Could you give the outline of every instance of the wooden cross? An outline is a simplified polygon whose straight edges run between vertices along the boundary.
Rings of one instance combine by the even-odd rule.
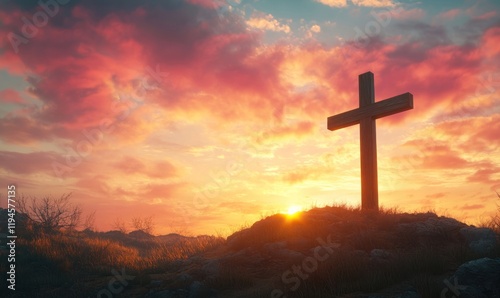
[[[374,76],[372,72],[369,72],[359,75],[359,108],[333,116],[327,118],[327,128],[332,131],[360,123],[361,175],[362,205],[362,210],[378,210],[378,193],[377,170],[376,135],[376,119],[408,110],[413,108],[413,95],[410,93],[406,93],[387,99],[377,102],[374,99]]]

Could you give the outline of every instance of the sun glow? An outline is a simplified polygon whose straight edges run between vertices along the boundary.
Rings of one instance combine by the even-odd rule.
[[[287,211],[286,214],[290,216],[296,215],[297,213],[302,211],[302,207],[301,206],[293,205],[294,206],[290,206]]]

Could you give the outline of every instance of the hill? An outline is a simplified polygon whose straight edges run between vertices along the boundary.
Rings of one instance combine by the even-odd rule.
[[[18,290],[15,297],[27,297],[36,293],[36,297],[90,297],[111,295],[121,297],[315,297],[434,297],[457,295],[457,290],[461,297],[498,297],[500,281],[500,251],[497,235],[491,229],[469,226],[454,219],[430,213],[399,213],[388,210],[377,213],[363,212],[359,209],[334,206],[314,209],[291,216],[278,214],[263,219],[225,239],[211,236],[186,237],[176,234],[153,236],[140,231],[124,234],[117,231],[100,233],[90,231],[49,235],[28,235],[23,239],[19,239],[17,268]]]

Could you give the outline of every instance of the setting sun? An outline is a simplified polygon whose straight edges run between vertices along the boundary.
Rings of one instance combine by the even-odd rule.
[[[297,213],[302,211],[304,209],[301,206],[293,205],[294,206],[290,206],[287,211],[286,214],[290,216],[295,215]]]

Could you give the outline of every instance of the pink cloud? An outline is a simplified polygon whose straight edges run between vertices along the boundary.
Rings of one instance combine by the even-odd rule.
[[[136,158],[128,156],[126,156],[114,165],[114,166],[120,173],[124,173],[128,175],[137,174],[143,174],[149,177],[154,178],[164,178],[176,176],[178,172],[176,168],[170,163],[166,161],[152,162],[147,165],[143,162]]]
[[[496,179],[492,177],[500,172],[500,167],[490,164],[485,167],[476,171],[474,174],[468,177],[468,181],[473,182],[478,182],[488,184],[496,184],[500,183],[500,179],[496,178]]]
[[[460,13],[461,15],[461,10],[456,8],[444,12],[438,15],[436,18],[442,20],[449,20],[453,19],[459,15]]]
[[[47,173],[50,168],[51,170],[51,163],[57,156],[57,154],[50,152],[44,152],[24,153],[4,151],[0,151],[0,167],[7,171],[12,173],[25,175],[29,174],[42,173]]]
[[[24,101],[21,96],[20,96],[18,91],[11,89],[5,89],[0,91],[0,101],[6,103],[23,103]]]
[[[482,14],[478,16],[473,17],[473,19],[478,20],[487,20],[492,18],[496,16],[497,14],[498,13],[494,11],[490,11]]]
[[[30,144],[42,140],[49,140],[53,139],[54,134],[49,124],[41,123],[37,123],[35,120],[28,117],[20,117],[8,115],[0,120],[0,138],[4,141],[15,144]]]
[[[406,10],[401,7],[399,7],[396,9],[391,10],[391,15],[394,19],[403,20],[419,20],[424,18],[426,14],[425,11],[419,8],[414,8],[407,10]]]
[[[297,108],[308,117],[316,117],[353,107],[357,100],[357,75],[371,69],[376,75],[376,88],[378,100],[409,91],[415,95],[415,109],[411,112],[395,115],[384,120],[384,124],[397,124],[409,119],[422,118],[476,90],[471,79],[479,72],[481,57],[473,48],[446,43],[430,44],[414,41],[393,45],[381,39],[372,39],[370,47],[361,47],[346,43],[345,50],[351,54],[347,57],[339,57],[338,52],[315,46],[296,47],[294,55],[282,45],[269,46],[264,50],[260,48],[259,35],[248,32],[242,19],[232,18],[233,25],[221,28],[211,6],[183,4],[175,14],[164,7],[153,9],[147,6],[131,9],[97,13],[92,5],[82,3],[72,8],[67,27],[47,26],[40,31],[40,38],[35,38],[23,47],[18,55],[23,65],[38,75],[40,80],[32,80],[31,92],[44,102],[44,108],[28,116],[44,124],[45,133],[31,133],[36,128],[25,125],[29,122],[10,116],[0,120],[5,126],[14,121],[24,122],[25,138],[18,137],[17,143],[29,138],[42,139],[55,135],[62,138],[74,138],[84,129],[98,128],[103,119],[117,119],[135,102],[116,99],[121,94],[145,93],[145,105],[117,124],[113,136],[130,139],[143,138],[153,127],[143,119],[143,111],[156,109],[157,105],[169,112],[171,117],[202,114],[222,122],[282,120],[285,108]],[[303,58],[302,66],[315,78],[328,84],[299,95],[291,95],[289,87],[281,78],[281,65],[295,56]],[[443,42],[447,41],[445,33],[438,27],[417,23],[411,29]],[[154,69],[158,65],[167,76],[158,83],[145,69]],[[6,61],[13,50],[8,50],[0,58],[11,69],[17,68]],[[158,88],[144,92],[144,79]],[[14,26],[16,18],[7,18],[7,30]],[[202,22],[193,22],[191,14],[198,14]],[[495,37],[494,31],[490,31],[485,43]],[[344,93],[350,97],[332,98]],[[4,140],[16,140],[12,135]],[[311,98],[321,98],[311,103]]]

